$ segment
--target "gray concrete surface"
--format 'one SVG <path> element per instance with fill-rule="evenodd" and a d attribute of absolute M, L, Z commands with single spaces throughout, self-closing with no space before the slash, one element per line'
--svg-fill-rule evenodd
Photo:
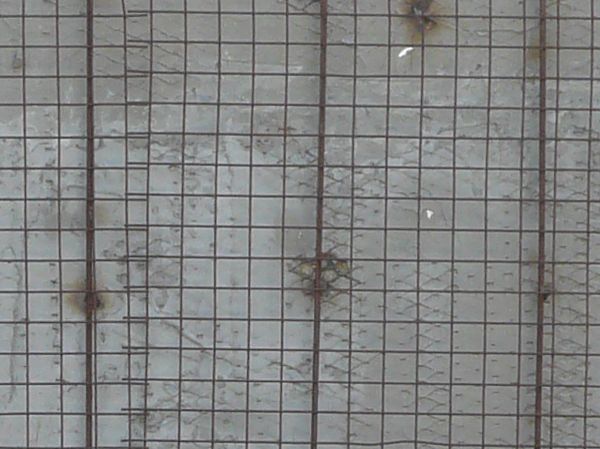
<path fill-rule="evenodd" d="M 188 41 L 215 41 L 184 46 L 183 14 L 161 14 L 161 10 L 182 10 L 183 1 L 154 1 L 155 17 L 122 17 L 122 2 L 105 0 L 96 5 L 97 259 L 98 288 L 104 291 L 97 326 L 97 445 L 120 446 L 164 448 L 308 448 L 313 306 L 299 270 L 314 249 L 316 165 L 317 107 L 318 79 L 319 16 L 284 13 L 318 12 L 318 1 L 221 0 L 221 70 L 242 75 L 222 75 L 220 94 L 215 74 L 218 61 L 218 16 L 216 0 L 188 0 Z M 358 1 L 356 24 L 351 0 L 330 0 L 328 89 L 325 246 L 351 265 L 351 274 L 334 282 L 341 292 L 327 295 L 323 305 L 319 448 L 531 447 L 533 439 L 537 198 L 538 81 L 536 52 L 511 47 L 535 44 L 536 20 L 523 21 L 523 0 L 492 3 L 493 22 L 461 16 L 489 15 L 488 0 L 435 2 L 439 15 L 461 15 L 457 28 L 452 18 L 439 19 L 422 50 L 409 23 L 397 16 L 388 21 L 388 1 Z M 28 1 L 23 43 L 20 0 L 0 0 L 0 63 L 0 131 L 2 148 L 0 268 L 0 447 L 74 447 L 83 445 L 84 335 L 82 307 L 84 196 L 84 18 L 60 17 L 58 31 L 53 14 L 83 14 L 84 2 L 76 0 Z M 547 308 L 546 348 L 558 355 L 545 357 L 546 381 L 544 435 L 555 446 L 600 445 L 597 326 L 586 334 L 584 324 L 598 325 L 598 246 L 599 214 L 600 177 L 581 170 L 600 167 L 597 114 L 589 118 L 590 76 L 600 72 L 598 53 L 591 68 L 591 22 L 575 20 L 589 15 L 591 0 L 562 1 L 560 31 L 551 19 L 550 40 L 569 48 L 549 51 L 549 85 L 548 136 L 572 140 L 548 141 L 549 176 L 549 235 L 547 247 L 549 287 L 555 292 Z M 148 0 L 125 0 L 128 11 L 147 8 Z M 459 53 L 433 45 L 454 44 L 458 37 Z M 129 39 L 153 40 L 149 47 L 124 41 Z M 189 69 L 185 93 L 180 70 Z M 403 11 L 401 2 L 392 1 L 392 13 Z M 216 149 L 217 99 L 221 102 Z M 183 120 L 182 101 L 190 102 Z M 152 78 L 138 76 L 152 68 Z"/>

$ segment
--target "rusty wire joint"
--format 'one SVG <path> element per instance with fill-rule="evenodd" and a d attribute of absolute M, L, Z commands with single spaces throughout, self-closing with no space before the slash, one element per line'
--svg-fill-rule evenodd
<path fill-rule="evenodd" d="M 431 7 L 434 0 L 408 0 L 407 4 L 411 18 L 414 22 L 419 33 L 423 34 L 433 28 L 437 24 L 432 15 Z"/>
<path fill-rule="evenodd" d="M 94 291 L 90 291 L 92 292 L 87 292 L 85 298 L 85 304 L 86 310 L 88 310 L 92 312 L 92 313 L 96 311 L 101 308 L 103 304 L 99 295 Z"/>
<path fill-rule="evenodd" d="M 320 285 L 322 299 L 330 299 L 348 291 L 348 288 L 344 288 L 338 283 L 345 280 L 355 283 L 356 279 L 352 275 L 353 267 L 348 260 L 337 256 L 333 250 L 324 253 L 321 262 L 319 287 Z M 297 276 L 302 286 L 302 290 L 306 296 L 314 297 L 317 272 L 317 258 L 302 258 L 291 263 L 288 270 Z"/>

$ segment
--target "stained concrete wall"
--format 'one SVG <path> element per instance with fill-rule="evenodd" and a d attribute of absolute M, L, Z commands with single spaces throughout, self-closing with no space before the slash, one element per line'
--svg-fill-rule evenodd
<path fill-rule="evenodd" d="M 182 1 L 154 1 L 154 16 L 135 13 L 150 6 L 143 0 L 97 2 L 95 32 L 97 283 L 102 293 L 96 334 L 97 445 L 102 446 L 228 448 L 309 448 L 313 305 L 302 274 L 314 251 L 319 46 L 318 2 L 269 0 L 189 1 L 186 21 Z M 325 247 L 346 270 L 323 301 L 319 447 L 526 447 L 532 445 L 537 260 L 539 53 L 518 48 L 536 43 L 535 5 L 518 2 L 458 1 L 433 2 L 440 17 L 421 47 L 411 23 L 395 15 L 405 10 L 401 2 L 330 0 L 328 64 Z M 2 170 L 0 342 L 1 447 L 81 446 L 84 441 L 84 331 L 81 288 L 84 275 L 85 111 L 85 23 L 83 2 L 72 0 L 26 2 L 25 22 L 19 0 L 2 0 L 0 41 Z M 548 168 L 548 205 L 548 266 L 548 286 L 553 292 L 547 309 L 546 349 L 557 355 L 545 357 L 544 410 L 556 416 L 544 419 L 544 437 L 554 445 L 598 445 L 596 327 L 598 323 L 596 275 L 598 213 L 598 164 L 597 115 L 590 116 L 591 75 L 597 78 L 599 57 L 592 58 L 591 1 L 560 2 L 561 24 L 549 20 L 550 39 L 566 48 L 549 52 Z"/>

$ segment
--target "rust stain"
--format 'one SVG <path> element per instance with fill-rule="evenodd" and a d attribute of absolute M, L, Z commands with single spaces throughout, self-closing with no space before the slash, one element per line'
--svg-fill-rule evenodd
<path fill-rule="evenodd" d="M 329 298 L 347 290 L 337 285 L 340 281 L 344 280 L 356 281 L 352 276 L 350 263 L 347 259 L 340 258 L 332 251 L 327 251 L 323 253 L 323 259 L 321 267 L 321 277 L 320 284 L 322 287 L 322 295 L 324 299 Z M 316 258 L 303 258 L 289 266 L 289 271 L 297 276 L 301 282 L 304 294 L 309 297 L 314 297 L 314 288 L 316 276 Z"/>
<path fill-rule="evenodd" d="M 426 36 L 430 36 L 442 28 L 443 20 L 437 16 L 448 15 L 439 3 L 433 0 L 402 0 L 399 12 L 403 23 L 407 27 L 409 31 L 411 43 L 415 45 L 421 44 Z"/>
<path fill-rule="evenodd" d="M 531 61 L 539 61 L 541 56 L 540 39 L 538 33 L 532 33 L 528 39 L 526 55 L 526 58 Z"/>
<path fill-rule="evenodd" d="M 86 316 L 86 284 L 85 279 L 80 279 L 77 281 L 66 285 L 63 295 L 63 303 L 73 311 L 82 316 Z M 98 285 L 96 295 L 96 313 L 101 313 L 110 309 L 113 304 L 112 296 L 106 292 Z"/>
<path fill-rule="evenodd" d="M 110 226 L 112 223 L 112 216 L 111 212 L 108 207 L 100 203 L 94 203 L 95 215 L 95 226 Z"/>

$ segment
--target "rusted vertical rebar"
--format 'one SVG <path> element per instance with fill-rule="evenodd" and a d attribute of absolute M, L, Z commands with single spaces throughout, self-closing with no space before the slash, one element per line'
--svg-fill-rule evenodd
<path fill-rule="evenodd" d="M 542 449 L 542 411 L 543 377 L 544 325 L 544 305 L 546 297 L 545 286 L 545 241 L 546 225 L 545 221 L 546 205 L 546 159 L 545 155 L 546 139 L 546 58 L 547 33 L 546 26 L 547 17 L 546 0 L 539 0 L 539 71 L 540 93 L 539 118 L 539 177 L 538 226 L 538 281 L 537 304 L 536 368 L 535 379 L 535 420 L 534 443 L 535 449 Z"/>
<path fill-rule="evenodd" d="M 94 224 L 95 220 L 94 213 L 94 95 L 93 77 L 94 63 L 93 53 L 94 39 L 93 35 L 94 7 L 94 0 L 87 0 L 87 32 L 86 55 L 86 86 L 87 90 L 86 113 L 87 128 L 86 135 L 86 264 L 85 323 L 85 367 L 85 408 L 86 420 L 85 431 L 86 449 L 91 449 L 93 445 L 93 414 L 94 392 L 93 380 L 95 311 L 96 305 L 95 280 L 94 271 L 95 267 L 94 258 L 95 236 Z"/>
<path fill-rule="evenodd" d="M 320 5 L 320 64 L 319 87 L 319 113 L 318 146 L 317 200 L 315 259 L 314 296 L 313 339 L 312 393 L 311 414 L 311 449 L 316 449 L 318 442 L 318 423 L 319 389 L 320 352 L 320 325 L 321 315 L 322 281 L 321 277 L 323 256 L 323 214 L 324 198 L 325 156 L 326 110 L 327 58 L 327 38 L 328 0 L 321 0 Z"/>

